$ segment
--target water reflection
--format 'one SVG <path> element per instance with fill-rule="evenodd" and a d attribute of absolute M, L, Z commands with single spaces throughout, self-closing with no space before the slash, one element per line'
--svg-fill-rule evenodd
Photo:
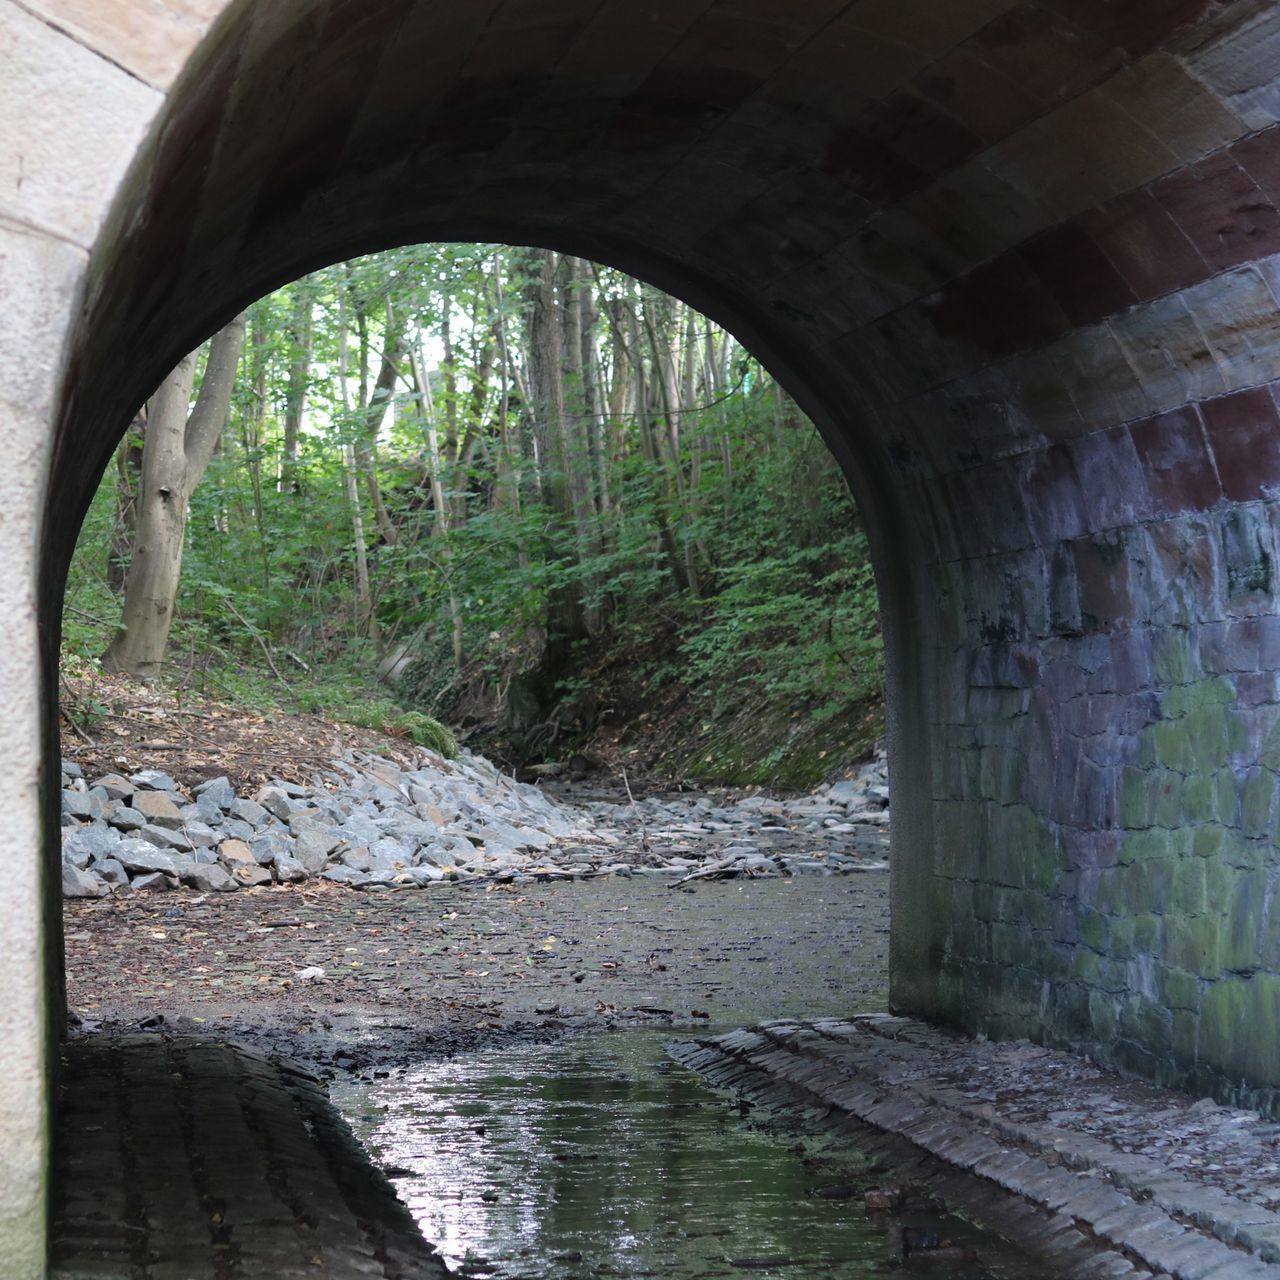
<path fill-rule="evenodd" d="M 462 1275 L 507 1277 L 640 1276 L 701 1277 L 749 1275 L 867 1277 L 902 1267 L 898 1226 L 866 1219 L 861 1192 L 877 1178 L 855 1152 L 815 1157 L 794 1142 L 750 1127 L 731 1103 L 664 1056 L 661 1033 L 625 1033 L 536 1046 L 524 1045 L 420 1066 L 391 1079 L 335 1084 L 333 1096 L 391 1176 L 425 1233 Z M 928 1275 L 976 1277 L 992 1273 L 966 1264 L 928 1266 Z"/>

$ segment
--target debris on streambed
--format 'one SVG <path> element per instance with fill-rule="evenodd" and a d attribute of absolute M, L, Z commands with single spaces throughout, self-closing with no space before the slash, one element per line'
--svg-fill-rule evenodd
<path fill-rule="evenodd" d="M 888 847 L 888 778 L 883 758 L 809 796 L 789 798 L 688 794 L 567 801 L 502 774 L 490 761 L 465 751 L 454 761 L 420 748 L 398 763 L 351 748 L 301 782 L 276 778 L 242 796 L 224 775 L 188 788 L 157 768 L 90 777 L 71 759 L 62 763 L 63 893 L 70 898 L 188 886 L 210 893 L 320 879 L 367 891 L 421 888 L 436 884 L 525 883 L 615 875 L 664 877 L 676 888 L 694 880 L 885 870 Z"/>

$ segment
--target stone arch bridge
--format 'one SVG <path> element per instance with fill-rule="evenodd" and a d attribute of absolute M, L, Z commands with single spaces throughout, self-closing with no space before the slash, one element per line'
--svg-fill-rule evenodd
<path fill-rule="evenodd" d="M 895 806 L 892 985 L 896 1006 L 973 1030 L 1072 1046 L 1161 1081 L 1273 1106 L 1280 1095 L 1280 859 L 1275 848 L 1280 742 L 1280 136 L 1280 5 L 1273 0 L 144 0 L 0 0 L 0 614 L 0 813 L 0 1253 L 19 1275 L 42 1256 L 49 1072 L 60 1009 L 55 657 L 62 578 L 91 490 L 130 415 L 178 357 L 262 292 L 331 260 L 408 241 L 459 239 L 538 243 L 613 263 L 681 295 L 736 331 L 797 395 L 850 475 L 873 542 L 889 652 Z"/>

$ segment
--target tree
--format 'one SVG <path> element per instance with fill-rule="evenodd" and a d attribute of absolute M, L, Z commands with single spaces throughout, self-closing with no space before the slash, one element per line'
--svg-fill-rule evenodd
<path fill-rule="evenodd" d="M 102 658 L 105 669 L 147 679 L 156 677 L 163 661 L 180 580 L 189 498 L 208 466 L 228 418 L 245 331 L 245 317 L 242 313 L 212 339 L 196 405 L 190 406 L 197 359 L 194 353 L 184 358 L 156 392 L 147 415 L 140 486 L 136 504 L 134 545 L 126 582 L 122 624 Z"/>

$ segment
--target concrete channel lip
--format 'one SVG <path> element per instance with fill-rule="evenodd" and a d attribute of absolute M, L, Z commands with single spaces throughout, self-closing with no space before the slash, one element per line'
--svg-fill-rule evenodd
<path fill-rule="evenodd" d="M 1251 1124 L 1262 1132 L 1253 1140 L 1259 1164 L 1274 1153 L 1268 1124 L 1257 1116 L 1111 1077 L 1073 1056 L 1035 1047 L 1024 1050 L 1034 1070 L 1014 1102 L 995 1095 L 1000 1073 L 1020 1047 L 974 1042 L 907 1018 L 874 1014 L 847 1019 L 777 1020 L 672 1047 L 679 1060 L 724 1087 L 787 1090 L 902 1138 L 955 1168 L 966 1170 L 1047 1211 L 1099 1248 L 1098 1261 L 1077 1274 L 1129 1275 L 1134 1263 L 1173 1280 L 1280 1280 L 1280 1213 L 1232 1194 L 1214 1183 L 1212 1152 L 1180 1173 L 1156 1159 L 1052 1119 L 1055 1114 L 1080 1125 L 1079 1098 L 1052 1096 L 1061 1072 L 1078 1063 L 1089 1078 L 1082 1094 L 1103 1118 L 1124 1109 L 1119 1093 L 1141 1087 L 1154 1103 L 1183 1108 L 1189 1116 L 1221 1117 L 1222 1139 L 1248 1154 Z M 950 1082 L 960 1061 L 967 1076 L 964 1090 Z M 1019 1117 L 1029 1109 L 1047 1113 L 1033 1122 Z M 992 1079 L 982 1080 L 984 1061 Z"/>

